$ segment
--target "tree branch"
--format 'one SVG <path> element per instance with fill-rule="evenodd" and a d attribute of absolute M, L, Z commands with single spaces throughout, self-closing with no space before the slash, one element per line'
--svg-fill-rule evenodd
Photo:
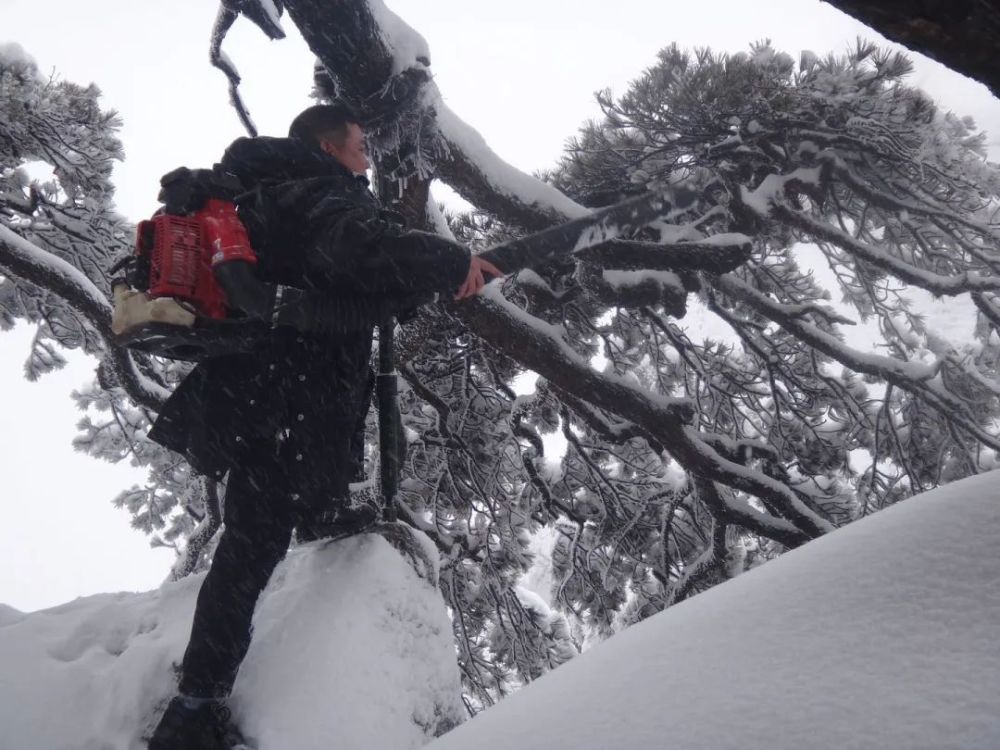
<path fill-rule="evenodd" d="M 177 562 L 171 572 L 171 580 L 179 580 L 197 571 L 199 562 L 206 548 L 222 525 L 222 514 L 217 482 L 203 476 L 201 481 L 205 515 L 193 533 L 189 537 L 182 556 Z"/>
<path fill-rule="evenodd" d="M 770 523 L 773 529 L 767 536 L 790 547 L 833 529 L 830 524 L 805 506 L 786 484 L 726 459 L 701 439 L 697 429 L 686 425 L 694 418 L 693 406 L 688 400 L 659 397 L 625 380 L 597 372 L 562 340 L 554 327 L 532 318 L 503 297 L 495 285 L 490 285 L 480 297 L 461 304 L 459 314 L 477 334 L 527 367 L 537 372 L 557 387 L 593 405 L 624 417 L 650 433 L 687 470 L 768 500 L 792 521 L 762 517 L 761 524 Z"/>
<path fill-rule="evenodd" d="M 673 243 L 659 243 L 623 240 L 617 240 L 576 251 L 575 256 L 583 260 L 595 263 L 605 268 L 620 269 L 642 269 L 680 271 L 705 271 L 718 274 L 733 270 L 746 262 L 750 257 L 752 246 L 749 238 L 742 234 L 720 235 L 701 241 Z"/>
<path fill-rule="evenodd" d="M 8 270 L 11 275 L 47 290 L 63 300 L 95 329 L 103 340 L 106 353 L 105 360 L 109 362 L 118 382 L 135 402 L 157 412 L 169 395 L 168 391 L 140 373 L 128 351 L 115 345 L 111 324 L 111 308 L 109 302 L 93 283 L 79 270 L 64 260 L 35 246 L 5 226 L 0 225 L 0 266 Z"/>
<path fill-rule="evenodd" d="M 771 518 L 771 537 L 792 547 L 831 529 L 830 524 L 805 507 L 786 485 L 725 459 L 699 439 L 697 430 L 685 426 L 693 417 L 693 406 L 685 400 L 658 398 L 626 381 L 599 374 L 552 329 L 505 300 L 494 283 L 481 297 L 451 309 L 475 333 L 564 390 L 588 402 L 629 419 L 651 432 L 684 467 L 725 484 L 766 498 L 795 522 Z M 553 187 L 521 173 L 499 160 L 472 129 L 455 116 L 443 103 L 433 83 L 425 83 L 423 96 L 412 100 L 433 111 L 433 117 L 409 114 L 421 123 L 436 121 L 436 133 L 426 135 L 424 176 L 437 172 L 479 207 L 498 215 L 503 221 L 536 230 L 590 213 L 587 209 L 571 201 Z M 343 0 L 334 4 L 319 0 L 287 0 L 288 11 L 332 79 L 340 96 L 363 106 L 389 85 L 396 71 L 417 65 L 414 61 L 396 60 L 385 41 L 391 37 L 364 0 Z M 407 27 L 394 33 L 416 35 Z"/>
<path fill-rule="evenodd" d="M 588 214 L 589 210 L 571 200 L 552 186 L 522 172 L 505 162 L 490 149 L 481 135 L 461 119 L 445 105 L 434 85 L 430 104 L 436 115 L 437 127 L 445 145 L 444 151 L 436 164 L 438 175 L 464 198 L 477 207 L 499 217 L 506 223 L 522 227 L 532 232 Z"/>
<path fill-rule="evenodd" d="M 981 0 L 922 0 L 919 4 L 907 0 L 825 0 L 831 5 L 863 22 L 889 39 L 926 55 L 957 71 L 969 76 L 985 84 L 995 96 L 1000 96 L 1000 73 L 996 65 L 996 51 L 1000 42 L 1000 13 L 995 4 Z"/>

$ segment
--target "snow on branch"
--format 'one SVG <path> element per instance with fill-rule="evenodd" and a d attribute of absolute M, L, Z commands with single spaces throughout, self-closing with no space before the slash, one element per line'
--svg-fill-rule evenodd
<path fill-rule="evenodd" d="M 614 419 L 603 413 L 592 405 L 561 389 L 555 388 L 554 390 L 561 400 L 597 434 L 603 439 L 612 443 L 620 444 L 637 437 L 645 439 L 657 453 L 662 452 L 663 447 L 649 432 L 628 421 Z"/>
<path fill-rule="evenodd" d="M 272 40 L 284 39 L 285 34 L 280 21 L 281 13 L 280 9 L 273 0 L 222 0 L 222 5 L 243 15 L 257 26 Z"/>
<path fill-rule="evenodd" d="M 779 480 L 727 459 L 712 448 L 695 427 L 683 426 L 681 434 L 666 442 L 667 448 L 687 470 L 702 477 L 760 498 L 780 509 L 783 518 L 777 518 L 753 509 L 745 500 L 727 499 L 726 510 L 732 521 L 789 546 L 796 546 L 813 537 L 833 531 L 833 525 L 806 506 L 790 488 Z"/>
<path fill-rule="evenodd" d="M 503 297 L 497 285 L 488 285 L 480 297 L 461 306 L 462 318 L 471 324 L 476 333 L 546 379 L 556 387 L 592 405 L 623 417 L 647 431 L 687 470 L 726 485 L 765 499 L 782 510 L 785 519 L 779 519 L 754 510 L 747 505 L 734 504 L 733 511 L 751 528 L 786 545 L 795 546 L 831 530 L 831 524 L 810 509 L 782 482 L 727 459 L 713 449 L 690 424 L 694 416 L 694 406 L 689 400 L 665 397 L 644 389 L 625 378 L 595 370 L 563 340 L 560 329 L 535 318 Z"/>
<path fill-rule="evenodd" d="M 752 247 L 751 239 L 745 235 L 734 233 L 709 237 L 700 240 L 671 243 L 617 240 L 579 250 L 575 254 L 578 258 L 596 263 L 608 269 L 642 269 L 680 271 L 707 271 L 711 273 L 725 273 L 743 264 L 749 258 Z"/>
<path fill-rule="evenodd" d="M 221 48 L 224 41 L 229 31 L 239 14 L 237 10 L 233 9 L 223 2 L 220 6 L 211 34 L 210 59 L 212 65 L 222 71 L 226 76 L 229 82 L 230 101 L 236 111 L 241 122 L 251 137 L 256 137 L 258 131 L 245 105 L 239 92 L 239 86 L 241 78 L 235 65 Z"/>
<path fill-rule="evenodd" d="M 622 307 L 635 308 L 649 306 L 663 306 L 669 315 L 680 318 L 684 316 L 686 309 L 687 292 L 679 276 L 672 271 L 622 270 L 601 269 L 587 263 L 577 265 L 576 277 L 580 284 L 600 302 L 610 307 Z"/>
<path fill-rule="evenodd" d="M 878 248 L 854 237 L 847 232 L 808 215 L 776 203 L 771 210 L 771 215 L 803 231 L 815 239 L 829 242 L 885 271 L 892 273 L 902 281 L 927 290 L 936 295 L 947 295 L 952 296 L 973 291 L 991 291 L 1000 290 L 1000 277 L 968 271 L 952 276 L 942 275 L 913 265 L 882 251 Z"/>
<path fill-rule="evenodd" d="M 926 199 L 919 201 L 902 200 L 897 196 L 870 186 L 864 179 L 848 166 L 844 160 L 835 153 L 823 152 L 818 158 L 832 166 L 832 174 L 868 201 L 871 205 L 896 212 L 905 212 L 933 219 L 944 219 L 961 225 L 995 241 L 1000 239 L 1000 230 L 971 220 L 942 206 L 929 203 Z"/>
<path fill-rule="evenodd" d="M 626 402 L 632 410 L 650 410 L 666 421 L 688 423 L 694 416 L 693 406 L 687 399 L 662 397 L 645 390 L 631 381 L 613 374 L 601 373 L 591 367 L 586 358 L 574 350 L 563 338 L 561 329 L 531 315 L 504 297 L 498 283 L 486 286 L 479 297 L 461 306 L 463 319 L 477 322 L 474 330 L 525 366 L 534 370 L 558 387 L 570 392 L 592 404 L 622 414 L 621 405 Z"/>
<path fill-rule="evenodd" d="M 368 0 L 367 5 L 390 51 L 393 62 L 393 72 L 398 74 L 412 66 L 430 66 L 430 53 L 429 46 L 425 38 L 398 15 L 388 8 L 382 0 Z"/>
<path fill-rule="evenodd" d="M 727 523 L 722 519 L 732 516 L 716 486 L 711 482 L 697 477 L 694 483 L 699 497 L 713 515 L 713 522 L 709 536 L 712 542 L 698 558 L 687 565 L 682 574 L 669 589 L 666 605 L 670 606 L 687 598 L 702 581 L 712 575 L 725 572 L 728 549 L 726 542 Z"/>
<path fill-rule="evenodd" d="M 787 205 L 786 193 L 800 190 L 808 192 L 819 184 L 821 168 L 799 168 L 787 175 L 770 175 L 754 190 L 740 186 L 742 203 L 761 219 L 777 219 L 800 230 L 815 240 L 828 242 L 877 267 L 893 274 L 902 281 L 925 289 L 937 295 L 956 295 L 972 291 L 989 291 L 1000 290 L 1000 277 L 968 271 L 952 276 L 943 275 L 913 265 L 853 236 L 848 232 Z"/>
<path fill-rule="evenodd" d="M 940 368 L 939 363 L 909 362 L 889 357 L 861 352 L 848 346 L 835 336 L 822 330 L 805 319 L 805 315 L 820 315 L 830 321 L 845 322 L 843 318 L 816 305 L 790 305 L 776 302 L 732 274 L 725 274 L 710 282 L 721 291 L 741 301 L 780 325 L 814 348 L 855 371 L 879 376 L 892 381 L 925 381 L 934 377 Z"/>
<path fill-rule="evenodd" d="M 986 431 L 964 403 L 940 384 L 939 374 L 941 363 L 908 362 L 892 358 L 858 351 L 848 346 L 837 338 L 803 319 L 799 306 L 777 303 L 730 274 L 719 277 L 712 282 L 715 287 L 769 318 L 809 345 L 855 372 L 878 377 L 923 399 L 946 419 L 994 449 L 1000 450 L 1000 438 Z"/>
<path fill-rule="evenodd" d="M 439 176 L 473 205 L 529 229 L 538 229 L 587 215 L 590 210 L 573 201 L 554 187 L 517 169 L 500 158 L 487 144 L 479 133 L 455 114 L 444 102 L 436 87 L 429 87 L 428 105 L 436 114 L 437 127 L 446 147 L 445 152 L 438 162 Z"/>
<path fill-rule="evenodd" d="M 68 262 L 37 247 L 4 225 L 0 224 L 0 263 L 17 275 L 52 291 L 65 299 L 72 298 L 92 321 L 110 320 L 111 308 L 107 299 L 90 279 Z"/>
<path fill-rule="evenodd" d="M 114 337 L 111 327 L 111 306 L 107 299 L 86 275 L 66 261 L 37 247 L 7 227 L 0 225 L 0 265 L 13 275 L 45 289 L 61 298 L 88 321 L 102 337 L 116 375 L 124 388 L 138 404 L 157 410 L 169 394 L 167 390 L 140 373 L 128 352 L 114 344 Z"/>

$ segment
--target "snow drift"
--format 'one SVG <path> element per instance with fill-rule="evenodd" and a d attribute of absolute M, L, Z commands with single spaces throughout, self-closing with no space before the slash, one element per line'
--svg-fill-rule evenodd
<path fill-rule="evenodd" d="M 436 585 L 436 570 L 402 555 L 380 536 L 366 535 L 330 544 L 313 544 L 295 548 L 278 568 L 256 611 L 254 640 L 234 690 L 233 709 L 247 735 L 256 739 L 260 750 L 318 750 L 335 744 L 338 749 L 415 748 L 464 719 L 451 625 Z M 182 657 L 202 576 L 195 576 L 148 593 L 98 595 L 27 615 L 0 605 L 0 750 L 139 750 L 174 688 L 173 666 Z"/>
<path fill-rule="evenodd" d="M 1000 474 L 992 472 L 919 496 L 817 541 L 639 624 L 579 657 L 431 744 L 432 750 L 584 749 L 614 747 L 630 750 L 785 749 L 996 750 L 1000 742 Z M 233 703 L 242 724 L 263 750 L 355 749 L 404 750 L 422 745 L 463 718 L 451 630 L 431 568 L 404 558 L 379 536 L 365 536 L 337 543 L 296 548 L 279 568 L 255 615 L 256 637 L 237 683 Z M 200 578 L 191 578 L 150 593 L 93 596 L 28 616 L 0 605 L 0 750 L 135 750 L 173 688 L 171 667 L 182 655 Z"/>
<path fill-rule="evenodd" d="M 827 536 L 639 624 L 563 666 L 433 743 L 430 750 L 475 750 L 621 748 L 628 750 L 824 749 L 835 750 L 996 750 L 1000 744 L 1000 473 L 995 472 L 958 482 L 909 500 Z"/>

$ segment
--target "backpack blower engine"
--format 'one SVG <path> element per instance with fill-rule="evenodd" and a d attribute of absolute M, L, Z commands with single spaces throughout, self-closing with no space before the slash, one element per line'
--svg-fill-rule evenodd
<path fill-rule="evenodd" d="M 248 321 L 229 319 L 225 293 L 214 277 L 213 267 L 221 262 L 240 260 L 257 263 L 246 229 L 237 214 L 234 199 L 243 189 L 237 178 L 215 171 L 180 168 L 162 177 L 159 200 L 165 204 L 151 219 L 138 223 L 134 254 L 116 263 L 111 273 L 126 272 L 112 280 L 114 307 L 112 327 L 119 344 L 162 357 L 193 361 L 247 349 L 258 326 Z"/>

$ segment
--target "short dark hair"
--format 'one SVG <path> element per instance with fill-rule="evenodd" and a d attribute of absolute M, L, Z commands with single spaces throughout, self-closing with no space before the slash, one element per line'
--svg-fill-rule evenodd
<path fill-rule="evenodd" d="M 298 139 L 316 146 L 322 138 L 328 138 L 337 143 L 342 143 L 346 137 L 348 124 L 360 124 L 360 119 L 350 107 L 342 103 L 316 105 L 309 107 L 296 116 L 289 129 L 289 137 Z"/>

